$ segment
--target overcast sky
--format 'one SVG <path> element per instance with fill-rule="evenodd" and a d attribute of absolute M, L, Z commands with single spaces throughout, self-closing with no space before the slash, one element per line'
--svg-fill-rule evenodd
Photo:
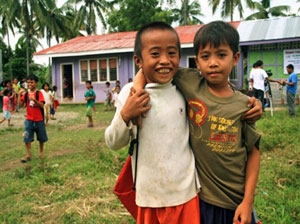
<path fill-rule="evenodd" d="M 230 19 L 231 18 L 226 18 L 222 19 L 220 15 L 220 6 L 217 10 L 213 16 L 212 11 L 212 10 L 208 3 L 208 0 L 199 0 L 199 2 L 201 6 L 201 12 L 206 16 L 201 16 L 200 19 L 205 23 L 216 20 L 220 20 L 229 21 Z M 291 10 L 290 13 L 296 13 L 300 15 L 297 11 L 300 6 L 300 2 L 298 3 L 297 4 L 297 0 L 271 0 L 271 7 L 281 5 L 287 5 L 291 6 Z M 255 12 L 247 8 L 246 7 L 245 0 L 243 1 L 244 13 L 243 12 L 244 18 Z M 19 34 L 14 37 L 10 34 L 12 49 L 15 45 L 19 37 Z M 38 51 L 44 49 L 42 48 L 47 48 L 46 40 L 41 40 L 41 45 L 42 43 L 43 47 L 38 47 Z M 237 10 L 236 11 L 233 18 L 235 20 L 233 21 L 237 21 L 242 20 L 241 19 Z M 67 0 L 57 0 L 57 6 L 60 7 Z M 48 59 L 45 59 L 45 61 L 41 58 L 38 59 L 40 60 L 35 62 L 40 63 L 47 63 Z M 101 34 L 103 28 L 99 27 L 98 28 L 98 34 Z M 52 40 L 52 45 L 56 44 L 56 40 Z M 180 2 L 180 0 L 176 1 Z M 5 40 L 6 42 L 6 37 Z"/>

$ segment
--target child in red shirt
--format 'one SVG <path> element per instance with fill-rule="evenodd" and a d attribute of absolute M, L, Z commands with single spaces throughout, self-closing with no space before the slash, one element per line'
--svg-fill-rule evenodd
<path fill-rule="evenodd" d="M 40 151 L 39 156 L 41 159 L 43 155 L 44 141 L 45 143 L 48 139 L 44 122 L 44 118 L 43 109 L 45 102 L 43 95 L 40 91 L 37 90 L 38 77 L 34 75 L 30 75 L 27 81 L 29 91 L 27 92 L 23 89 L 20 90 L 19 93 L 18 103 L 19 107 L 26 106 L 27 108 L 26 120 L 25 121 L 24 142 L 26 146 L 27 151 L 27 155 L 20 161 L 24 163 L 31 160 L 32 155 L 31 154 L 31 144 L 34 140 L 34 131 L 37 135 L 37 139 L 40 144 Z"/>

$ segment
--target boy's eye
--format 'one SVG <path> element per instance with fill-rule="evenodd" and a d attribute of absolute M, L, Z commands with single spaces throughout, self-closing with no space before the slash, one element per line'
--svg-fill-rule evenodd
<path fill-rule="evenodd" d="M 159 56 L 159 52 L 151 52 L 151 56 L 155 57 Z"/>
<path fill-rule="evenodd" d="M 171 51 L 170 50 L 169 55 L 177 55 L 177 51 Z"/>
<path fill-rule="evenodd" d="M 208 59 L 209 56 L 207 55 L 201 55 L 200 58 L 204 60 Z"/>
<path fill-rule="evenodd" d="M 226 54 L 224 53 L 220 53 L 219 56 L 220 57 L 222 58 L 226 56 Z"/>

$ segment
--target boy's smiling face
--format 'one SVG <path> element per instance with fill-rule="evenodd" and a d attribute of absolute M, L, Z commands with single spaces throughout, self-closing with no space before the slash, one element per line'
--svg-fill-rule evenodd
<path fill-rule="evenodd" d="M 207 44 L 204 48 L 200 48 L 198 54 L 196 57 L 197 70 L 198 68 L 201 72 L 201 73 L 208 83 L 212 85 L 219 86 L 228 85 L 228 78 L 230 74 L 233 67 L 237 65 L 241 53 L 237 52 L 234 56 L 232 50 L 228 44 L 222 44 L 217 48 L 210 44 Z"/>
<path fill-rule="evenodd" d="M 141 37 L 142 46 L 141 55 L 142 57 L 135 56 L 135 61 L 139 68 L 142 68 L 146 79 L 147 83 L 159 83 L 161 84 L 169 82 L 173 77 L 177 71 L 179 63 L 179 52 L 177 38 L 173 32 L 169 30 L 154 29 L 144 32 Z"/>

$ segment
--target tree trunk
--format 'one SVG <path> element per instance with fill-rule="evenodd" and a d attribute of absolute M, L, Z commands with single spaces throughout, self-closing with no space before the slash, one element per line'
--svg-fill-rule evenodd
<path fill-rule="evenodd" d="M 184 25 L 183 23 L 184 26 L 187 25 L 187 0 L 184 0 L 183 2 L 184 6 L 183 4 L 184 14 Z"/>
<path fill-rule="evenodd" d="M 27 31 L 26 38 L 26 63 L 27 77 L 29 77 L 29 71 L 30 73 L 29 68 L 29 36 Z"/>
<path fill-rule="evenodd" d="M 9 67 L 10 79 L 13 80 L 12 68 L 12 64 L 10 63 L 9 63 Z M 7 38 L 8 48 L 10 48 L 11 50 L 10 44 L 9 31 L 7 27 Z M 10 60 L 11 59 L 9 56 L 9 62 Z"/>

